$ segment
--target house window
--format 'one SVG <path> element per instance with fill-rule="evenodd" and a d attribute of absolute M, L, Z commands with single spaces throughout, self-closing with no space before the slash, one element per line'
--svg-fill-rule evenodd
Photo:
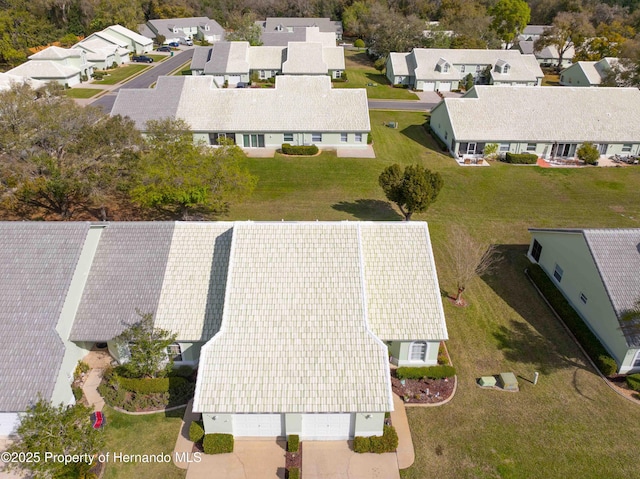
<path fill-rule="evenodd" d="M 446 141 L 448 138 L 448 133 L 449 132 L 445 131 L 445 136 L 444 137 Z"/>
<path fill-rule="evenodd" d="M 581 292 L 580 295 L 580 300 L 585 304 L 587 304 L 588 299 L 587 298 L 585 294 Z"/>
<path fill-rule="evenodd" d="M 640 350 L 636 355 L 635 361 L 634 362 L 633 367 L 636 368 L 640 367 Z"/>
<path fill-rule="evenodd" d="M 264 134 L 252 134 L 250 135 L 243 135 L 243 146 L 247 148 L 250 147 L 265 147 Z"/>
<path fill-rule="evenodd" d="M 507 65 L 504 65 L 502 69 L 502 73 L 505 74 L 509 72 L 510 65 L 509 67 L 508 63 Z"/>
<path fill-rule="evenodd" d="M 234 145 L 235 143 L 235 134 L 233 133 L 209 133 L 209 144 L 212 145 L 220 145 L 221 143 L 221 139 L 228 139 L 232 141 Z"/>
<path fill-rule="evenodd" d="M 465 65 L 461 65 L 459 68 L 459 69 L 461 73 L 465 73 Z"/>
<path fill-rule="evenodd" d="M 334 78 L 341 78 L 342 76 L 342 71 L 338 70 L 334 72 Z"/>
<path fill-rule="evenodd" d="M 166 350 L 168 358 L 173 361 L 176 362 L 182 361 L 182 353 L 180 344 L 176 343 L 172 343 L 174 344 L 169 345 Z"/>
<path fill-rule="evenodd" d="M 623 144 L 621 152 L 631 152 L 632 148 L 632 144 Z"/>
<path fill-rule="evenodd" d="M 534 239 L 533 246 L 532 245 L 531 256 L 536 260 L 534 261 L 539 262 L 542 249 L 541 245 L 538 241 Z"/>
<path fill-rule="evenodd" d="M 312 141 L 315 142 L 322 142 L 322 133 L 312 133 Z"/>
<path fill-rule="evenodd" d="M 362 142 L 362 134 L 360 133 L 356 133 L 355 136 L 355 141 L 358 142 Z"/>
<path fill-rule="evenodd" d="M 292 142 L 294 141 L 294 137 L 293 133 L 284 133 L 284 142 Z"/>
<path fill-rule="evenodd" d="M 259 78 L 262 79 L 266 79 L 266 72 L 264 70 L 260 70 L 259 73 Z"/>
<path fill-rule="evenodd" d="M 347 133 L 341 133 L 341 142 L 347 142 L 347 135 L 348 137 Z"/>
<path fill-rule="evenodd" d="M 555 267 L 554 271 L 553 276 L 558 282 L 562 282 L 561 281 L 563 274 L 563 270 L 560 266 L 556 264 Z"/>
<path fill-rule="evenodd" d="M 427 347 L 427 343 L 423 341 L 415 342 L 411 343 L 409 355 L 409 361 L 419 361 L 424 362 L 426 358 Z"/>
<path fill-rule="evenodd" d="M 510 144 L 508 143 L 501 143 L 499 149 L 500 152 L 508 152 L 509 150 Z"/>
<path fill-rule="evenodd" d="M 449 66 L 448 64 L 444 64 L 442 70 L 443 73 L 445 73 L 449 72 Z"/>
<path fill-rule="evenodd" d="M 536 150 L 537 144 L 535 143 L 528 143 L 526 149 L 526 151 L 531 151 L 535 152 Z"/>

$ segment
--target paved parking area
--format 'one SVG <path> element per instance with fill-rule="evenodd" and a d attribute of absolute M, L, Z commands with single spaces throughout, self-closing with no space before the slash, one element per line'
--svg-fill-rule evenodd
<path fill-rule="evenodd" d="M 371 453 L 357 454 L 352 451 L 347 441 L 303 441 L 303 458 L 302 479 L 400 479 L 397 457 L 395 453 L 375 454 Z"/>

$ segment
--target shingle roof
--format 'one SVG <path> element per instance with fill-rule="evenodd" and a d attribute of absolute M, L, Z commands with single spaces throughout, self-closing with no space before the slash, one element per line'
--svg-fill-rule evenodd
<path fill-rule="evenodd" d="M 328 66 L 323 57 L 323 47 L 321 43 L 298 42 L 289 42 L 287 50 L 287 59 L 282 65 L 282 72 L 285 74 L 326 74 L 328 70 Z"/>
<path fill-rule="evenodd" d="M 285 27 L 318 27 L 323 32 L 334 32 L 338 34 L 342 33 L 342 22 L 338 21 L 333 21 L 329 18 L 313 18 L 305 17 L 301 18 L 297 17 L 268 17 L 265 22 L 261 22 L 265 32 L 274 31 L 280 26 Z"/>
<path fill-rule="evenodd" d="M 292 32 L 286 31 L 263 31 L 261 35 L 261 41 L 264 46 L 287 46 L 288 43 L 294 41 L 306 41 L 306 27 L 295 27 Z"/>
<path fill-rule="evenodd" d="M 173 109 L 161 104 L 169 99 L 179 98 L 179 104 L 172 117 L 184 119 L 194 131 L 256 131 L 260 132 L 279 131 L 305 132 L 314 131 L 370 131 L 370 125 L 365 89 L 332 89 L 330 76 L 276 76 L 275 89 L 216 89 L 211 76 L 185 76 L 174 82 L 160 77 L 155 89 L 122 89 L 119 93 L 111 113 L 132 117 L 139 129 L 144 129 L 147 120 L 169 115 Z"/>
<path fill-rule="evenodd" d="M 394 75 L 402 76 L 406 76 L 410 75 L 410 66 L 408 60 L 412 53 L 392 52 L 389 55 L 389 57 L 393 70 Z"/>
<path fill-rule="evenodd" d="M 155 319 L 155 326 L 177 333 L 179 339 L 185 341 L 207 341 L 220 329 L 225 292 L 233 223 L 217 222 L 176 222 L 174 229 Z"/>
<path fill-rule="evenodd" d="M 80 74 L 80 70 L 76 67 L 64 65 L 54 61 L 44 60 L 30 60 L 8 71 L 9 74 L 21 76 L 38 79 L 67 79 Z"/>
<path fill-rule="evenodd" d="M 209 29 L 208 33 L 213 34 L 220 34 L 224 33 L 224 29 L 214 20 L 210 19 L 207 17 L 189 17 L 187 18 L 157 19 L 149 20 L 147 23 L 152 25 L 159 33 L 165 36 L 174 35 L 173 31 L 173 27 L 178 27 L 179 29 L 197 27 L 204 29 L 205 25 L 209 25 Z"/>
<path fill-rule="evenodd" d="M 150 45 L 154 42 L 152 40 L 138 33 L 124 27 L 116 24 L 108 27 L 103 30 L 105 32 L 109 32 L 111 31 L 116 32 L 128 38 L 134 42 L 143 45 Z"/>
<path fill-rule="evenodd" d="M 29 59 L 34 60 L 53 60 L 64 59 L 70 57 L 80 57 L 82 52 L 75 50 L 71 49 L 67 49 L 55 46 L 50 46 L 28 57 Z"/>
<path fill-rule="evenodd" d="M 107 341 L 118 335 L 130 324 L 141 320 L 135 309 L 143 313 L 156 313 L 169 254 L 174 227 L 174 223 L 162 222 L 137 222 L 133 223 L 110 223 L 102 233 L 70 336 L 72 341 Z"/>
<path fill-rule="evenodd" d="M 250 46 L 248 52 L 248 59 L 251 70 L 281 70 L 283 61 L 286 57 L 286 47 L 282 46 Z"/>
<path fill-rule="evenodd" d="M 25 411 L 30 401 L 35 401 L 39 392 L 47 399 L 51 398 L 66 348 L 55 329 L 89 228 L 89 223 L 32 223 L 2 222 L 0 226 L 0 262 L 2 269 L 0 276 L 0 366 L 0 411 Z"/>
<path fill-rule="evenodd" d="M 0 91 L 6 90 L 10 89 L 13 84 L 22 84 L 24 83 L 29 84 L 32 88 L 36 89 L 42 87 L 47 83 L 41 81 L 22 76 L 5 73 L 0 73 Z"/>
<path fill-rule="evenodd" d="M 210 56 L 204 67 L 205 74 L 245 74 L 249 73 L 249 64 L 247 60 L 248 56 L 249 42 L 218 42 L 212 48 L 213 50 Z"/>
<path fill-rule="evenodd" d="M 463 98 L 447 98 L 434 109 L 446 108 L 450 117 L 456 141 L 476 140 L 497 141 L 551 142 L 555 141 L 607 143 L 615 142 L 631 143 L 640 141 L 640 122 L 629 122 L 628 118 L 634 118 L 640 110 L 640 91 L 636 88 L 626 88 L 534 87 L 502 88 L 487 86 L 476 86 Z M 486 122 L 487 114 L 493 119 Z"/>

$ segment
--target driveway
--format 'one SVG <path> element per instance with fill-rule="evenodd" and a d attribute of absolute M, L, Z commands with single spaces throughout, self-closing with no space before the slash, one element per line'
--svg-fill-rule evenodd
<path fill-rule="evenodd" d="M 400 479 L 396 453 L 375 454 L 371 453 L 357 454 L 352 451 L 347 441 L 303 441 L 303 456 L 302 479 Z"/>

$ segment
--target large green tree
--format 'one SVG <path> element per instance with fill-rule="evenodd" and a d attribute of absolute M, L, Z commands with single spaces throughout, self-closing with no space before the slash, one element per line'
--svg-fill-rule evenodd
<path fill-rule="evenodd" d="M 551 27 L 543 32 L 539 39 L 535 41 L 534 47 L 535 51 L 539 51 L 548 46 L 553 46 L 558 50 L 559 59 L 557 67 L 558 71 L 562 68 L 562 62 L 567 52 L 573 47 L 579 49 L 586 39 L 594 34 L 594 29 L 590 22 L 587 14 L 583 12 L 578 13 L 574 12 L 561 12 L 555 18 Z"/>
<path fill-rule="evenodd" d="M 388 199 L 397 205 L 408 222 L 414 213 L 424 212 L 436 199 L 443 185 L 442 176 L 437 172 L 432 172 L 420 165 L 410 165 L 405 167 L 404 172 L 398 163 L 385 168 L 379 177 L 379 183 Z"/>
<path fill-rule="evenodd" d="M 83 478 L 91 466 L 96 463 L 96 456 L 104 446 L 104 433 L 93 429 L 90 417 L 92 409 L 80 404 L 69 406 L 61 405 L 55 406 L 40 398 L 22 417 L 17 432 L 17 438 L 8 449 L 9 453 L 23 453 L 32 458 L 32 461 L 11 462 L 7 464 L 8 470 L 30 473 L 32 477 L 39 479 Z M 76 456 L 77 460 L 72 462 L 57 461 L 45 454 Z"/>
<path fill-rule="evenodd" d="M 195 143 L 188 125 L 182 120 L 164 119 L 148 121 L 147 126 L 147 148 L 134 172 L 134 183 L 130 192 L 132 199 L 142 207 L 162 212 L 183 219 L 202 217 L 225 213 L 228 209 L 230 201 L 240 199 L 252 192 L 257 180 L 240 165 L 245 156 L 241 149 L 233 144 L 223 144 L 218 147 Z"/>
<path fill-rule="evenodd" d="M 495 31 L 497 35 L 504 43 L 507 49 L 513 45 L 514 41 L 526 26 L 529 23 L 531 11 L 527 3 L 523 0 L 499 0 L 488 12 L 492 17 L 491 28 Z"/>
<path fill-rule="evenodd" d="M 36 92 L 26 85 L 14 85 L 10 90 L 0 93 L 0 188 L 5 204 L 20 214 L 29 217 L 33 215 L 54 215 L 63 220 L 70 220 L 79 209 L 98 209 L 100 219 L 106 220 L 105 201 L 115 192 L 118 185 L 128 174 L 129 163 L 141 145 L 141 137 L 130 120 L 118 116 L 110 117 L 97 108 L 79 106 L 52 86 Z"/>

